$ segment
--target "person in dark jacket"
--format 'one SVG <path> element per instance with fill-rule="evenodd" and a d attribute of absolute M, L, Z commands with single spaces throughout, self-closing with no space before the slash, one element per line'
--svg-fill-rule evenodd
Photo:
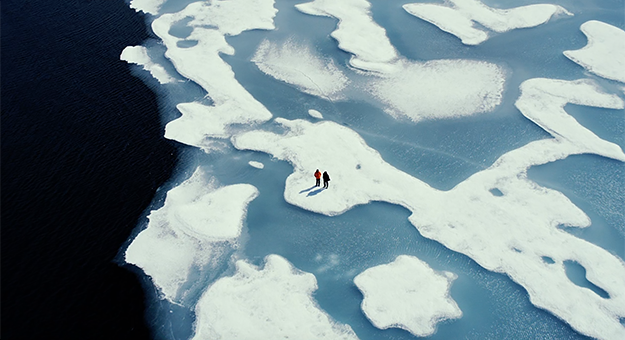
<path fill-rule="evenodd" d="M 324 188 L 328 188 L 329 183 L 330 179 L 330 178 L 327 172 L 324 171 L 323 175 L 324 187 Z"/>
<path fill-rule="evenodd" d="M 318 187 L 320 186 L 320 183 L 321 173 L 318 168 L 314 174 L 315 179 L 316 177 L 316 182 L 315 186 Z"/>

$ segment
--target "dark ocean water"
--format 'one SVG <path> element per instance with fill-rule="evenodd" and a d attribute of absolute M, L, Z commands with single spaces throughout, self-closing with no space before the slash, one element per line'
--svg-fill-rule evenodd
<path fill-rule="evenodd" d="M 145 295 L 139 277 L 116 263 L 115 258 L 149 205 L 157 190 L 171 175 L 177 156 L 175 145 L 164 138 L 155 95 L 137 78 L 131 75 L 128 65 L 118 59 L 124 46 L 139 44 L 148 37 L 144 20 L 122 0 L 98 1 L 28 1 L 6 0 L 1 5 L 1 42 L 2 222 L 2 339 L 146 339 L 151 337 L 145 321 Z"/>

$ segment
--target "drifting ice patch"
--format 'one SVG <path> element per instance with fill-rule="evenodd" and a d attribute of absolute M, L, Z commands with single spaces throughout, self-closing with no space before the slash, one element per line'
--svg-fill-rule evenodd
<path fill-rule="evenodd" d="M 277 255 L 268 255 L 265 260 L 265 266 L 261 270 L 243 261 L 237 261 L 235 276 L 223 278 L 217 281 L 203 294 L 196 308 L 196 333 L 193 339 L 327 339 L 358 339 L 351 327 L 337 323 L 318 307 L 312 297 L 313 292 L 317 289 L 316 279 L 312 274 L 303 272 L 295 268 L 285 259 Z"/>
<path fill-rule="evenodd" d="M 579 50 L 564 51 L 565 56 L 593 73 L 605 78 L 625 82 L 625 31 L 611 25 L 594 20 L 583 23 L 580 28 L 587 37 L 588 41 L 587 45 Z"/>
<path fill-rule="evenodd" d="M 238 184 L 218 188 L 206 179 L 206 175 L 198 168 L 190 178 L 177 187 L 169 191 L 163 207 L 150 213 L 148 227 L 139 233 L 125 252 L 125 261 L 141 268 L 161 291 L 165 298 L 173 302 L 186 303 L 186 298 L 203 288 L 201 278 L 209 275 L 210 270 L 214 270 L 237 245 L 249 202 L 258 195 L 257 188 L 248 184 Z"/>
<path fill-rule="evenodd" d="M 372 20 L 370 12 L 370 3 L 365 0 L 345 0 L 341 1 L 329 0 L 315 0 L 311 2 L 296 5 L 297 10 L 312 15 L 333 17 L 339 20 L 337 29 L 330 34 L 339 42 L 339 48 L 354 55 L 350 61 L 351 65 L 358 69 L 369 71 L 385 72 L 393 67 L 389 64 L 398 59 L 398 54 L 386 36 L 386 30 Z"/>
<path fill-rule="evenodd" d="M 277 79 L 296 86 L 303 92 L 331 100 L 343 99 L 339 92 L 347 86 L 348 80 L 330 59 L 324 59 L 310 50 L 309 47 L 297 44 L 292 41 L 288 41 L 281 46 L 276 43 L 264 40 L 258 48 L 252 60 L 258 67 L 263 72 Z"/>
<path fill-rule="evenodd" d="M 535 27 L 546 22 L 553 16 L 557 14 L 573 15 L 561 6 L 546 4 L 529 5 L 505 10 L 493 9 L 476 0 L 450 0 L 451 7 L 435 4 L 423 4 L 419 3 L 402 5 L 404 9 L 411 14 L 435 25 L 444 31 L 452 34 L 461 39 L 465 45 L 477 45 L 488 39 L 488 33 L 474 26 L 474 21 L 491 30 L 500 33 L 519 28 Z"/>
<path fill-rule="evenodd" d="M 318 111 L 313 109 L 309 109 L 311 110 L 308 110 L 308 113 L 311 117 L 319 119 L 323 119 L 323 115 Z"/>
<path fill-rule="evenodd" d="M 211 107 L 198 102 L 178 104 L 178 108 L 184 116 L 169 123 L 166 128 L 166 137 L 190 145 L 202 148 L 207 146 L 207 138 L 228 136 L 227 126 L 233 124 L 250 124 L 259 123 L 269 120 L 272 116 L 270 112 L 248 92 L 243 87 L 236 79 L 230 66 L 220 58 L 219 53 L 234 55 L 234 49 L 225 41 L 225 35 L 236 35 L 245 30 L 260 29 L 274 29 L 273 18 L 277 11 L 273 6 L 273 0 L 257 0 L 253 1 L 225 1 L 192 3 L 183 10 L 173 14 L 164 14 L 152 22 L 152 30 L 160 37 L 167 48 L 165 55 L 170 59 L 180 74 L 198 84 L 207 91 L 214 103 Z M 172 26 L 183 20 L 188 20 L 187 24 L 193 31 L 184 39 L 171 34 Z M 198 41 L 194 46 L 180 47 L 179 43 L 186 41 Z"/>
<path fill-rule="evenodd" d="M 548 163 L 578 153 L 595 151 L 584 143 L 574 143 L 562 138 L 535 141 L 503 155 L 489 168 L 473 175 L 450 191 L 442 192 L 386 163 L 376 151 L 368 146 L 357 133 L 341 125 L 328 121 L 315 124 L 302 120 L 275 119 L 289 130 L 283 135 L 260 131 L 252 131 L 233 137 L 233 144 L 238 148 L 266 152 L 293 165 L 294 173 L 287 177 L 284 196 L 286 201 L 308 210 L 332 216 L 342 213 L 354 206 L 372 201 L 382 201 L 404 206 L 413 213 L 409 219 L 423 236 L 438 241 L 451 250 L 467 255 L 487 270 L 504 273 L 526 289 L 533 304 L 551 312 L 581 333 L 601 339 L 625 339 L 625 331 L 618 318 L 625 316 L 625 264 L 617 257 L 597 246 L 558 229 L 558 225 L 588 227 L 591 220 L 565 196 L 560 192 L 541 187 L 527 179 L 527 170 L 530 166 Z M 585 92 L 590 88 L 572 81 L 571 91 L 563 91 L 561 97 L 541 96 L 522 96 L 520 109 L 528 117 L 557 115 L 563 101 L 606 107 L 623 104 L 613 97 L 596 92 Z M 610 295 L 605 300 L 593 292 L 572 283 L 566 275 L 563 262 L 572 259 L 587 268 L 587 279 Z M 313 196 L 301 194 L 302 189 L 309 188 L 314 168 L 327 169 L 332 179 L 329 188 Z M 496 196 L 491 193 L 491 188 L 497 188 L 506 195 Z M 611 153 L 619 159 L 625 159 L 622 153 Z M 545 263 L 545 257 L 551 258 L 554 264 Z M 601 151 L 610 148 L 598 143 Z"/>
<path fill-rule="evenodd" d="M 120 59 L 130 63 L 137 64 L 144 67 L 142 68 L 149 71 L 152 76 L 159 81 L 160 84 L 165 84 L 174 82 L 175 78 L 171 77 L 162 65 L 155 63 L 149 56 L 147 52 L 147 48 L 143 46 L 128 46 L 121 52 Z"/>
<path fill-rule="evenodd" d="M 262 169 L 264 168 L 264 164 L 260 162 L 254 161 L 249 161 L 248 164 L 253 167 L 258 169 Z"/>
<path fill-rule="evenodd" d="M 354 278 L 354 283 L 363 294 L 364 298 L 361 307 L 366 316 L 377 328 L 383 329 L 398 327 L 406 330 L 416 336 L 425 337 L 433 334 L 436 330 L 436 323 L 448 319 L 460 318 L 463 314 L 456 303 L 449 295 L 450 286 L 457 276 L 449 272 L 445 272 L 441 275 L 433 270 L 424 262 L 415 257 L 403 255 L 397 257 L 394 262 L 368 269 Z"/>

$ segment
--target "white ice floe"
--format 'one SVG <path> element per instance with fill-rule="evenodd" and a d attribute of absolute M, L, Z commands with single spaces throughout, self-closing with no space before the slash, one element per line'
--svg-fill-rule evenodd
<path fill-rule="evenodd" d="M 285 259 L 277 255 L 268 255 L 265 260 L 264 268 L 258 268 L 244 261 L 237 261 L 235 276 L 220 279 L 207 289 L 198 303 L 196 309 L 195 340 L 205 339 L 358 339 L 351 327 L 337 323 L 318 307 L 312 296 L 317 287 L 316 279 L 312 274 L 303 272 L 295 268 Z"/>
<path fill-rule="evenodd" d="M 588 41 L 587 45 L 579 50 L 564 51 L 565 56 L 593 73 L 605 78 L 625 82 L 625 31 L 614 26 L 594 20 L 583 23 L 580 28 L 587 37 Z"/>
<path fill-rule="evenodd" d="M 275 119 L 288 129 L 284 135 L 260 131 L 252 131 L 233 137 L 234 147 L 266 152 L 293 165 L 295 171 L 287 178 L 284 196 L 286 201 L 308 210 L 328 215 L 339 214 L 357 205 L 377 200 L 402 205 L 411 211 L 410 221 L 422 235 L 437 241 L 452 250 L 468 255 L 487 270 L 504 273 L 527 290 L 532 304 L 549 311 L 583 334 L 602 339 L 625 339 L 625 329 L 618 319 L 625 317 L 625 265 L 622 260 L 597 246 L 561 230 L 557 226 L 588 227 L 591 220 L 562 193 L 539 186 L 527 178 L 527 168 L 563 159 L 573 154 L 594 153 L 623 161 L 625 154 L 614 144 L 601 140 L 574 120 L 568 118 L 562 108 L 568 103 L 617 109 L 623 108 L 623 101 L 614 95 L 607 95 L 589 81 L 562 81 L 547 79 L 531 79 L 522 84 L 517 106 L 522 113 L 548 131 L 554 138 L 536 141 L 502 155 L 490 168 L 473 175 L 450 191 L 442 192 L 386 163 L 377 151 L 370 148 L 357 133 L 341 125 L 326 121 L 315 124 L 301 120 L 290 121 Z M 611 298 L 604 299 L 589 289 L 577 286 L 568 279 L 563 264 L 567 260 L 576 261 L 586 268 L 588 280 L 607 292 Z M 327 169 L 332 179 L 328 190 L 311 188 L 315 168 Z M 542 257 L 549 257 L 554 263 L 546 263 Z"/>
<path fill-rule="evenodd" d="M 160 84 L 165 84 L 174 82 L 175 78 L 171 77 L 162 65 L 155 63 L 148 54 L 147 48 L 143 46 L 128 46 L 121 52 L 120 59 L 125 61 L 129 63 L 133 63 L 142 66 L 145 70 L 149 71 L 152 76 L 159 81 Z"/>
<path fill-rule="evenodd" d="M 409 13 L 435 25 L 444 31 L 452 34 L 461 39 L 465 45 L 478 45 L 489 38 L 489 33 L 474 24 L 477 23 L 490 30 L 500 33 L 519 28 L 535 27 L 546 22 L 555 15 L 561 14 L 568 15 L 573 15 L 561 6 L 549 4 L 537 4 L 502 10 L 490 8 L 477 0 L 449 0 L 446 5 L 423 3 L 404 4 L 403 8 Z"/>
<path fill-rule="evenodd" d="M 334 17 L 339 20 L 337 29 L 330 34 L 339 42 L 339 48 L 354 55 L 350 62 L 354 68 L 370 71 L 386 72 L 392 67 L 391 63 L 398 59 L 398 54 L 386 36 L 386 30 L 375 23 L 371 17 L 369 1 L 363 0 L 345 0 L 341 1 L 329 0 L 315 0 L 311 2 L 296 5 L 297 9 L 305 14 Z"/>
<path fill-rule="evenodd" d="M 339 92 L 346 87 L 348 80 L 331 59 L 325 59 L 315 53 L 307 46 L 296 43 L 290 40 L 281 45 L 266 40 L 261 43 L 252 60 L 261 71 L 277 79 L 296 86 L 303 92 L 330 100 L 343 99 Z"/>
<path fill-rule="evenodd" d="M 253 167 L 258 169 L 262 169 L 264 168 L 264 164 L 260 162 L 254 161 L 249 161 L 248 164 Z"/>
<path fill-rule="evenodd" d="M 467 60 L 435 60 L 424 63 L 403 61 L 396 63 L 397 72 L 372 79 L 367 88 L 373 95 L 386 104 L 384 111 L 397 118 L 406 117 L 415 122 L 425 119 L 434 119 L 466 116 L 478 113 L 491 111 L 501 102 L 505 81 L 505 73 L 501 67 L 491 63 Z"/>
<path fill-rule="evenodd" d="M 125 261 L 139 267 L 149 276 L 165 298 L 173 302 L 184 303 L 187 296 L 202 288 L 202 279 L 209 275 L 208 271 L 217 267 L 228 253 L 237 247 L 237 241 L 240 235 L 249 202 L 258 195 L 257 188 L 248 184 L 238 184 L 217 188 L 199 167 L 190 178 L 168 192 L 163 207 L 150 213 L 148 227 L 139 233 L 126 250 Z"/>
<path fill-rule="evenodd" d="M 361 307 L 366 316 L 377 328 L 384 329 L 395 327 L 404 329 L 416 336 L 425 337 L 433 334 L 436 330 L 436 324 L 442 320 L 459 318 L 463 315 L 454 300 L 450 297 L 449 290 L 453 281 L 458 277 L 450 272 L 437 273 L 424 262 L 415 257 L 403 255 L 397 257 L 394 262 L 368 269 L 354 278 L 354 283 L 363 294 L 364 298 Z"/>
<path fill-rule="evenodd" d="M 251 124 L 264 122 L 272 117 L 271 113 L 247 91 L 243 87 L 235 78 L 234 73 L 229 65 L 221 59 L 220 53 L 234 55 L 234 49 L 225 41 L 225 35 L 236 35 L 245 30 L 260 29 L 274 29 L 273 18 L 276 13 L 272 0 L 231 1 L 201 2 L 192 3 L 180 12 L 162 15 L 152 23 L 152 29 L 162 40 L 167 48 L 165 55 L 170 59 L 180 74 L 198 84 L 207 91 L 214 104 L 210 106 L 197 102 L 178 104 L 183 117 L 169 123 L 166 128 L 166 137 L 192 146 L 205 147 L 209 137 L 228 137 L 227 127 L 232 124 Z M 173 25 L 187 19 L 187 25 L 193 29 L 188 37 L 182 38 L 169 34 Z"/>
<path fill-rule="evenodd" d="M 138 12 L 142 11 L 148 14 L 157 15 L 160 8 L 165 2 L 167 0 L 130 0 L 130 8 L 134 9 Z"/>
<path fill-rule="evenodd" d="M 319 119 L 323 119 L 323 115 L 318 111 L 313 109 L 309 109 L 311 110 L 308 110 L 308 113 L 311 117 Z"/>

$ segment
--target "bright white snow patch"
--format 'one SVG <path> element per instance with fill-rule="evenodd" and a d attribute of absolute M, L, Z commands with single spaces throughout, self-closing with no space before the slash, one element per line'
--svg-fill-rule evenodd
<path fill-rule="evenodd" d="M 289 130 L 283 135 L 261 131 L 252 131 L 233 137 L 233 144 L 238 148 L 266 152 L 293 165 L 295 171 L 287 178 L 284 196 L 287 202 L 311 211 L 335 216 L 357 205 L 377 200 L 401 205 L 413 212 L 409 219 L 422 235 L 441 243 L 449 249 L 468 255 L 487 270 L 504 273 L 527 290 L 532 303 L 555 314 L 581 333 L 602 339 L 625 338 L 625 330 L 619 321 L 625 314 L 625 265 L 622 260 L 597 246 L 558 229 L 559 225 L 583 227 L 590 225 L 590 219 L 562 193 L 541 187 L 527 179 L 527 168 L 551 162 L 579 153 L 595 153 L 625 161 L 625 155 L 616 145 L 600 139 L 573 120 L 562 116 L 565 103 L 622 109 L 624 103 L 617 96 L 605 94 L 586 80 L 569 82 L 546 79 L 532 79 L 521 85 L 522 95 L 516 103 L 522 113 L 552 134 L 555 138 L 536 141 L 503 155 L 490 168 L 477 173 L 447 192 L 440 191 L 386 163 L 377 151 L 369 147 L 357 133 L 336 123 L 326 121 L 315 124 L 302 120 L 274 120 Z M 567 260 L 575 260 L 587 269 L 587 279 L 607 292 L 611 298 L 605 299 L 588 289 L 577 286 L 568 279 L 563 264 Z M 327 169 L 332 179 L 329 189 L 310 189 L 312 174 L 315 168 Z M 543 261 L 543 255 L 552 258 L 554 263 L 549 265 Z M 493 195 L 491 189 L 498 189 L 504 195 Z"/>
<path fill-rule="evenodd" d="M 588 38 L 588 42 L 586 46 L 579 50 L 564 51 L 565 56 L 593 73 L 605 78 L 625 82 L 625 31 L 616 27 L 596 20 L 592 20 L 584 23 L 580 27 L 582 31 Z"/>
<path fill-rule="evenodd" d="M 364 298 L 361 307 L 366 316 L 377 328 L 384 329 L 395 327 L 404 329 L 416 336 L 425 337 L 433 334 L 436 330 L 435 326 L 438 322 L 448 319 L 454 319 L 462 317 L 462 312 L 449 294 L 449 290 L 453 281 L 458 277 L 450 272 L 437 273 L 424 262 L 415 257 L 403 255 L 397 257 L 395 261 L 391 263 L 370 268 L 354 278 L 354 283 L 363 294 Z"/>
<path fill-rule="evenodd" d="M 269 255 L 262 270 L 241 260 L 236 263 L 236 273 L 231 277 L 225 277 L 215 282 L 202 296 L 196 307 L 197 318 L 195 339 L 329 339 L 358 339 L 351 327 L 337 323 L 318 307 L 312 296 L 317 287 L 316 279 L 312 274 L 303 272 L 295 268 L 285 259 L 277 255 Z"/>
<path fill-rule="evenodd" d="M 120 59 L 130 63 L 141 65 L 146 70 L 150 72 L 150 74 L 162 84 L 170 83 L 175 81 L 175 78 L 171 77 L 162 65 L 153 62 L 153 60 L 149 57 L 148 52 L 146 47 L 142 46 L 128 46 L 121 52 Z"/>
<path fill-rule="evenodd" d="M 148 227 L 139 233 L 127 249 L 125 255 L 125 262 L 139 266 L 160 290 L 166 299 L 176 302 L 183 302 L 193 286 L 200 284 L 196 289 L 201 289 L 201 278 L 217 266 L 229 250 L 236 248 L 249 202 L 258 195 L 257 188 L 248 184 L 239 184 L 216 188 L 199 167 L 189 179 L 169 191 L 163 207 L 150 213 Z"/>
<path fill-rule="evenodd" d="M 415 122 L 425 119 L 447 118 L 471 115 L 477 113 L 490 111 L 500 104 L 505 81 L 505 73 L 498 65 L 484 62 L 465 60 L 435 60 L 424 63 L 417 63 L 405 61 L 396 63 L 397 72 L 387 74 L 371 81 L 367 87 L 369 91 L 387 105 L 384 111 L 395 117 L 405 116 Z"/>
<path fill-rule="evenodd" d="M 160 37 L 167 48 L 165 55 L 170 59 L 180 74 L 198 84 L 207 91 L 215 105 L 209 106 L 197 102 L 179 104 L 178 108 L 183 113 L 182 117 L 169 123 L 166 128 L 166 137 L 186 144 L 203 148 L 209 147 L 211 137 L 228 137 L 227 126 L 233 124 L 254 124 L 269 120 L 272 116 L 270 112 L 248 92 L 243 87 L 236 79 L 230 66 L 220 58 L 221 53 L 233 55 L 235 51 L 225 40 L 225 35 L 236 35 L 245 30 L 274 28 L 273 21 L 276 11 L 273 5 L 273 0 L 255 0 L 251 1 L 232 1 L 198 2 L 190 4 L 182 11 L 172 14 L 164 14 L 152 22 L 152 30 Z M 170 30 L 174 24 L 190 18 L 187 25 L 193 29 L 190 35 L 183 39 L 170 34 Z M 195 45 L 184 45 L 185 42 L 195 43 Z"/>
<path fill-rule="evenodd" d="M 330 34 L 339 42 L 339 48 L 354 55 L 350 62 L 353 67 L 364 70 L 384 72 L 389 69 L 389 64 L 397 59 L 398 55 L 395 49 L 387 38 L 385 29 L 375 23 L 371 17 L 369 1 L 363 0 L 315 0 L 311 2 L 296 5 L 297 9 L 306 14 L 333 17 L 339 20 L 337 29 Z"/>
<path fill-rule="evenodd" d="M 253 167 L 258 169 L 262 169 L 264 168 L 264 164 L 260 162 L 254 161 L 249 161 L 248 164 Z"/>
<path fill-rule="evenodd" d="M 296 86 L 303 92 L 331 100 L 343 99 L 339 92 L 346 87 L 348 80 L 331 59 L 325 59 L 315 53 L 307 46 L 298 44 L 290 40 L 280 46 L 276 43 L 264 40 L 258 48 L 252 60 L 259 68 L 263 72 L 277 79 Z"/>
<path fill-rule="evenodd" d="M 449 0 L 451 6 L 425 3 L 404 4 L 403 8 L 409 13 L 435 25 L 444 31 L 452 34 L 461 39 L 464 44 L 471 45 L 477 45 L 488 39 L 488 33 L 475 26 L 474 22 L 493 31 L 500 33 L 519 28 L 535 27 L 548 21 L 553 16 L 557 14 L 573 15 L 561 6 L 546 4 L 538 4 L 525 6 L 504 10 L 490 8 L 477 0 Z"/>
<path fill-rule="evenodd" d="M 130 0 L 130 7 L 136 10 L 137 12 L 142 11 L 145 13 L 154 15 L 158 14 L 159 9 L 166 0 Z"/>
<path fill-rule="evenodd" d="M 313 109 L 309 109 L 311 110 L 308 110 L 308 113 L 311 117 L 319 119 L 323 119 L 323 115 L 318 111 Z"/>

